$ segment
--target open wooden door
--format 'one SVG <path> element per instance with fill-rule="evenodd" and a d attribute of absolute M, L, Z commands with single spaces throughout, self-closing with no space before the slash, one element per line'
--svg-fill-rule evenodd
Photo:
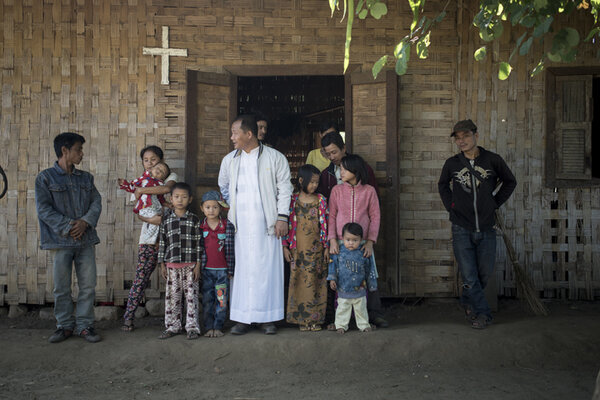
<path fill-rule="evenodd" d="M 381 212 L 381 225 L 378 242 L 375 247 L 376 258 L 379 275 L 379 288 L 382 295 L 393 296 L 400 295 L 401 277 L 399 261 L 398 184 L 397 109 L 397 92 L 398 78 L 394 71 L 380 73 L 375 81 L 371 73 L 353 73 L 346 76 L 345 122 L 347 150 L 362 156 L 373 169 L 378 181 Z"/>
<path fill-rule="evenodd" d="M 200 213 L 200 202 L 202 194 L 209 190 L 218 189 L 218 176 L 221 160 L 231 149 L 230 134 L 230 125 L 237 112 L 237 76 L 227 73 L 211 73 L 187 70 L 186 133 L 186 148 L 185 179 L 194 189 L 194 201 L 191 209 L 196 213 Z"/>

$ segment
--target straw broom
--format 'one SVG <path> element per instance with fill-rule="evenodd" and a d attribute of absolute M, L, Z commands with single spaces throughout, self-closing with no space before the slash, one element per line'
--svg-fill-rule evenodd
<path fill-rule="evenodd" d="M 548 315 L 548 311 L 547 309 L 538 296 L 530 276 L 526 272 L 524 268 L 520 264 L 516 256 L 513 246 L 506 233 L 503 221 L 498 211 L 496 211 L 496 220 L 502 234 L 503 239 L 515 273 L 515 281 L 517 289 L 517 295 L 523 299 L 535 315 Z"/>

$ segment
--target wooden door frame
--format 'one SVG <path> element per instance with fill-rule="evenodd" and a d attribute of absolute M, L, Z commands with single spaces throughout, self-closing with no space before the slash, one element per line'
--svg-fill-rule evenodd
<path fill-rule="evenodd" d="M 227 73 L 220 73 L 206 72 L 194 70 L 187 70 L 186 75 L 186 94 L 185 127 L 185 157 L 184 174 L 186 182 L 193 182 L 197 185 L 215 186 L 218 183 L 212 178 L 202 178 L 197 176 L 197 149 L 198 147 L 197 126 L 198 117 L 196 107 L 197 97 L 198 99 L 197 87 L 198 83 L 202 83 L 223 86 L 229 86 L 231 91 L 229 120 L 232 121 L 236 116 L 235 110 L 237 109 L 237 76 Z"/>
<path fill-rule="evenodd" d="M 224 66 L 222 73 L 208 72 L 190 69 L 186 70 L 186 91 L 185 130 L 185 157 L 184 174 L 186 182 L 194 182 L 211 186 L 216 184 L 213 179 L 197 178 L 197 156 L 196 151 L 198 143 L 196 132 L 198 115 L 196 111 L 195 104 L 198 95 L 197 88 L 197 83 L 215 84 L 225 86 L 229 85 L 231 90 L 229 124 L 237 115 L 237 92 L 238 88 L 237 77 L 242 76 L 248 77 L 253 76 L 259 77 L 268 76 L 321 76 L 328 75 L 345 76 L 345 90 L 346 94 L 351 90 L 350 81 L 351 72 L 360 68 L 361 64 L 351 64 L 348 68 L 346 75 L 343 74 L 343 70 L 341 64 L 320 64 L 316 65 L 306 64 L 294 64 L 290 65 L 232 65 Z M 347 134 L 346 138 L 348 150 L 351 149 L 352 138 L 351 130 L 346 129 Z M 345 107 L 345 115 L 346 127 L 348 127 L 348 120 L 351 120 L 351 108 Z"/>

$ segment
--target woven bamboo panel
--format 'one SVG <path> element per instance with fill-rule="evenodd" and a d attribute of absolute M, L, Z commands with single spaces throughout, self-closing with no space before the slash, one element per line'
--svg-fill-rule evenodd
<path fill-rule="evenodd" d="M 331 16 L 327 3 L 319 0 L 255 1 L 130 0 L 126 2 L 82 0 L 0 0 L 0 161 L 9 178 L 9 193 L 0 202 L 0 304 L 52 302 L 52 266 L 50 253 L 40 250 L 34 199 L 34 177 L 55 160 L 51 139 L 63 130 L 79 131 L 86 139 L 82 169 L 92 172 L 103 199 L 103 212 L 97 228 L 102 242 L 97 248 L 98 277 L 97 300 L 122 304 L 134 275 L 140 224 L 134 216 L 127 195 L 116 187 L 117 177 L 132 178 L 143 173 L 138 153 L 145 145 L 156 144 L 164 148 L 166 161 L 181 177 L 185 176 L 187 70 L 224 73 L 224 66 L 255 66 L 336 64 L 342 69 L 345 26 Z M 543 187 L 544 150 L 546 137 L 544 76 L 529 80 L 528 74 L 541 50 L 532 48 L 532 55 L 517 60 L 512 78 L 504 82 L 497 80 L 495 52 L 506 60 L 517 32 L 506 32 L 505 39 L 494 46 L 487 61 L 476 64 L 471 54 L 481 43 L 471 23 L 476 1 L 449 2 L 446 19 L 435 29 L 428 60 L 411 59 L 409 72 L 399 80 L 398 135 L 400 226 L 399 240 L 401 287 L 395 291 L 407 296 L 446 296 L 456 294 L 456 273 L 450 243 L 450 226 L 437 192 L 437 180 L 444 160 L 457 151 L 447 136 L 456 119 L 473 118 L 481 129 L 483 146 L 502 155 L 517 175 L 519 186 L 502 211 L 517 253 L 545 296 L 593 299 L 599 295 L 600 283 L 599 215 L 600 193 L 598 189 L 552 189 Z M 379 21 L 356 20 L 351 55 L 364 72 L 384 53 L 392 51 L 397 40 L 407 33 L 412 16 L 407 2 L 402 1 L 388 3 L 389 15 Z M 188 49 L 188 57 L 170 58 L 169 85 L 161 85 L 160 57 L 142 56 L 142 47 L 160 47 L 162 26 L 169 26 L 170 48 Z M 379 122 L 364 115 L 374 139 L 365 142 L 354 136 L 355 151 L 375 163 L 381 148 Z M 515 286 L 512 268 L 498 242 L 498 293 L 513 295 Z M 201 145 L 217 159 L 229 150 L 211 141 L 229 132 L 225 121 L 219 121 Z M 587 46 L 578 57 L 578 65 L 597 65 L 594 46 Z M 160 283 L 155 275 L 146 297 L 160 297 Z M 214 160 L 198 155 L 198 173 Z M 432 10 L 444 8 L 446 1 L 430 1 L 426 7 Z M 587 19 L 580 26 L 590 28 Z"/>

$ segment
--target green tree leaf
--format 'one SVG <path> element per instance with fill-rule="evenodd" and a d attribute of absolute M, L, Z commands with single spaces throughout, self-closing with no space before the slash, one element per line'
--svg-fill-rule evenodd
<path fill-rule="evenodd" d="M 554 62 L 560 62 L 562 59 L 560 54 L 553 53 L 551 52 L 546 53 L 546 54 L 548 58 L 549 59 Z"/>
<path fill-rule="evenodd" d="M 419 10 L 421 9 L 423 4 L 425 0 L 407 0 L 409 1 L 409 5 L 413 13 L 413 21 L 412 21 L 410 29 L 411 33 L 412 33 L 417 25 L 418 21 Z"/>
<path fill-rule="evenodd" d="M 370 12 L 372 16 L 376 19 L 380 19 L 383 16 L 387 14 L 387 7 L 385 3 L 380 2 L 373 4 L 370 8 Z"/>
<path fill-rule="evenodd" d="M 501 80 L 506 80 L 509 76 L 512 70 L 512 69 L 511 65 L 506 62 L 501 62 L 499 67 L 499 71 L 498 78 Z"/>
<path fill-rule="evenodd" d="M 416 45 L 416 49 L 418 57 L 422 59 L 426 59 L 428 56 L 428 48 L 430 44 L 430 36 L 431 32 L 429 31 L 427 34 L 419 39 Z"/>
<path fill-rule="evenodd" d="M 551 15 L 548 18 L 541 23 L 537 25 L 534 29 L 533 33 L 533 37 L 538 37 L 548 32 L 549 29 L 554 19 Z"/>
<path fill-rule="evenodd" d="M 548 0 L 534 0 L 533 2 L 535 10 L 538 11 L 539 11 L 546 7 L 548 4 Z"/>
<path fill-rule="evenodd" d="M 572 47 L 578 46 L 580 38 L 578 31 L 572 28 L 568 27 L 564 29 L 567 33 L 566 38 L 567 43 Z"/>
<path fill-rule="evenodd" d="M 521 44 L 527 33 L 528 32 L 525 32 L 518 38 L 515 46 L 509 57 L 509 62 L 510 62 L 518 50 L 521 45 Z"/>
<path fill-rule="evenodd" d="M 408 62 L 410 58 L 410 46 L 407 42 L 401 41 L 397 47 L 398 51 L 395 55 L 397 59 L 395 70 L 398 75 L 403 75 L 407 72 Z M 400 46 L 399 48 L 398 50 L 398 46 Z"/>
<path fill-rule="evenodd" d="M 441 22 L 446 15 L 447 14 L 445 10 L 438 14 L 434 20 L 437 23 Z"/>
<path fill-rule="evenodd" d="M 587 36 L 584 41 L 586 42 L 590 40 L 591 38 L 597 34 L 600 34 L 600 27 L 595 27 L 597 28 L 592 29 Z M 600 0 L 598 0 L 599 1 L 600 3 Z"/>
<path fill-rule="evenodd" d="M 401 40 L 396 46 L 394 50 L 394 56 L 395 58 L 399 58 L 402 52 L 404 52 L 407 45 L 407 44 L 406 40 Z"/>
<path fill-rule="evenodd" d="M 386 64 L 388 60 L 388 55 L 384 55 L 373 65 L 372 70 L 373 78 L 376 79 L 378 75 L 381 70 Z"/>
<path fill-rule="evenodd" d="M 369 11 L 366 9 L 361 10 L 358 14 L 358 17 L 361 19 L 365 19 L 367 16 Z"/>
<path fill-rule="evenodd" d="M 484 59 L 486 56 L 487 51 L 485 46 L 482 46 L 474 52 L 474 58 L 476 61 L 480 61 Z"/>
<path fill-rule="evenodd" d="M 544 60 L 542 59 L 533 70 L 530 76 L 532 77 L 538 74 L 544 70 Z"/>
<path fill-rule="evenodd" d="M 397 75 L 404 75 L 407 71 L 407 60 L 403 58 L 401 58 L 397 60 L 395 68 L 395 71 Z"/>
<path fill-rule="evenodd" d="M 329 0 L 329 4 L 331 11 L 331 16 L 332 18 L 335 11 L 337 7 L 338 10 L 339 9 L 338 0 Z"/>
<path fill-rule="evenodd" d="M 527 55 L 529 51 L 533 41 L 533 37 L 531 36 L 524 42 L 519 51 L 519 54 L 522 56 Z"/>
<path fill-rule="evenodd" d="M 536 18 L 530 15 L 528 15 L 526 16 L 520 20 L 520 24 L 525 27 L 528 28 L 529 28 L 533 27 L 536 22 Z"/>

